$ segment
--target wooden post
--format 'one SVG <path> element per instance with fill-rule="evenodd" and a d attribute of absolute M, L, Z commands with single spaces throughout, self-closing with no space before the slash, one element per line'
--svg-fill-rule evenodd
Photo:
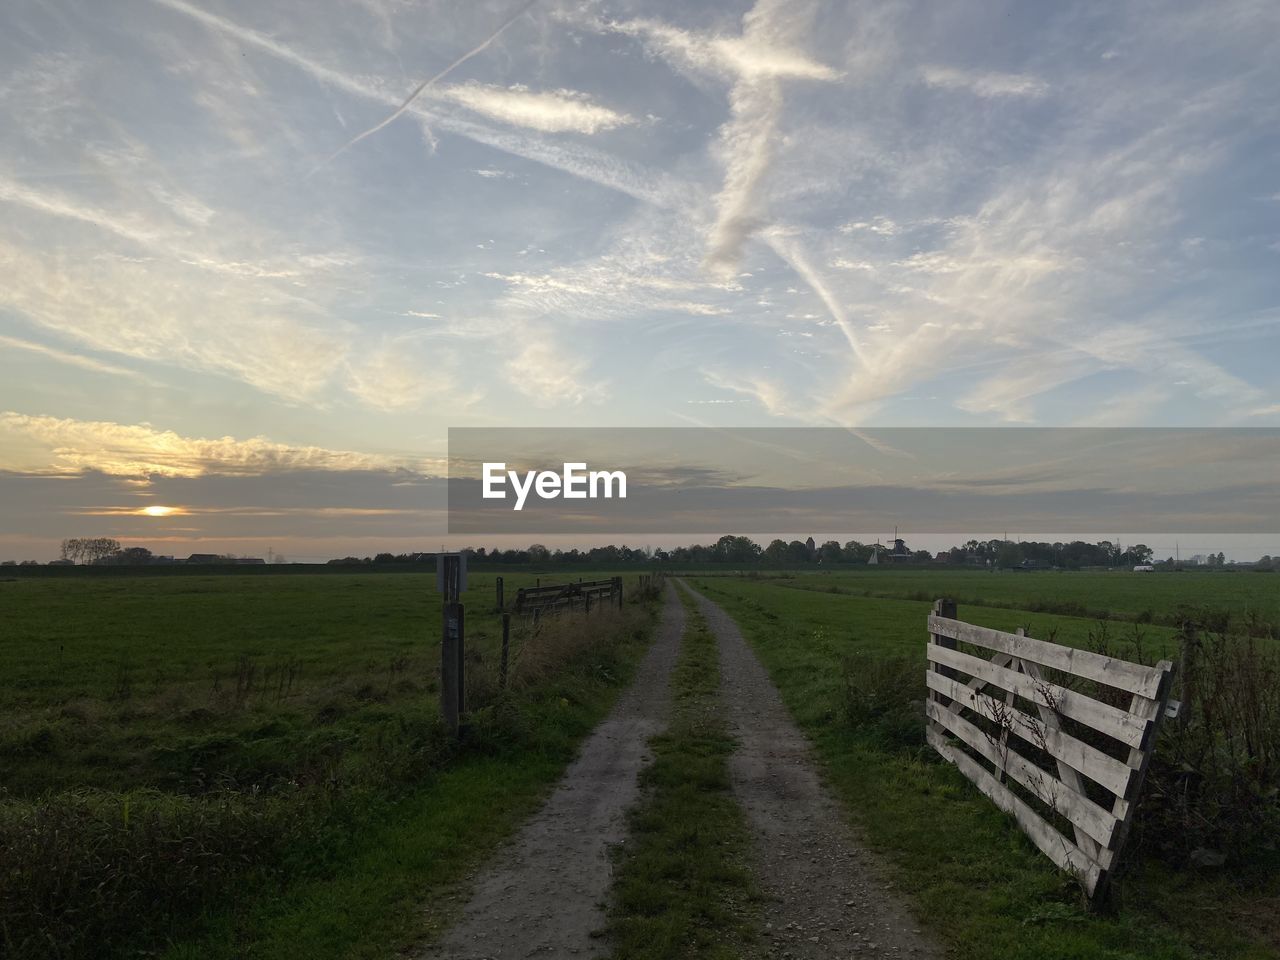
<path fill-rule="evenodd" d="M 442 631 L 440 696 L 442 715 L 447 729 L 451 735 L 457 736 L 462 708 L 461 698 L 462 676 L 462 604 L 446 602 L 443 607 L 443 627 Z"/>
<path fill-rule="evenodd" d="M 502 634 L 500 668 L 499 685 L 501 691 L 506 689 L 508 677 L 509 653 L 510 627 L 510 614 L 505 612 L 502 615 Z"/>
<path fill-rule="evenodd" d="M 586 592 L 583 596 L 584 598 L 585 614 L 589 615 L 591 611 L 591 596 L 590 592 Z"/>
<path fill-rule="evenodd" d="M 1114 858 L 1123 846 L 1137 811 L 1138 801 L 1154 749 L 1176 671 L 1174 665 L 1168 661 L 1161 661 L 1156 665 L 1163 673 L 1155 699 L 1149 699 L 1134 693 L 1128 711 L 1147 725 L 1147 736 L 1142 746 L 1130 749 L 1127 764 L 1134 772 L 1129 781 L 1128 790 L 1124 796 L 1117 796 L 1113 804 L 1112 812 L 1118 823 L 1113 835 L 1111 847 Z M 1113 870 L 1107 868 L 1101 874 L 1088 902 L 1089 910 L 1096 910 L 1107 902 Z"/>
<path fill-rule="evenodd" d="M 1188 620 L 1183 622 L 1180 640 L 1180 655 L 1179 674 L 1181 679 L 1180 704 L 1178 719 L 1179 724 L 1185 727 L 1190 721 L 1192 707 L 1197 694 L 1196 685 L 1198 674 L 1198 661 L 1201 644 L 1196 624 Z"/>
<path fill-rule="evenodd" d="M 451 736 L 458 736 L 461 715 L 465 708 L 463 692 L 465 684 L 464 671 L 464 609 L 459 597 L 465 585 L 465 557 L 460 554 L 442 554 L 437 556 L 437 584 L 443 596 L 442 614 L 441 667 L 440 701 L 442 717 Z"/>
<path fill-rule="evenodd" d="M 951 619 L 957 619 L 957 603 L 951 598 L 940 598 L 935 602 L 932 613 L 936 616 Z M 954 639 L 937 634 L 930 634 L 930 642 L 939 646 L 955 650 L 958 642 Z M 935 664 L 931 668 L 937 672 L 952 679 L 957 677 L 956 672 L 950 668 Z M 940 693 L 930 690 L 930 698 L 945 707 L 949 705 L 946 697 Z"/>
<path fill-rule="evenodd" d="M 496 597 L 496 608 L 499 612 L 504 609 L 504 581 L 502 576 L 498 576 L 495 581 Z"/>

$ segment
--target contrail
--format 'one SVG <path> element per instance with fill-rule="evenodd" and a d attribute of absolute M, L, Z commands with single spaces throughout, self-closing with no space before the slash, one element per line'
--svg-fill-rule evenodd
<path fill-rule="evenodd" d="M 330 163 L 340 155 L 359 142 L 383 129 L 404 114 L 425 89 L 441 80 L 458 67 L 490 46 L 513 23 L 535 4 L 538 0 L 527 0 L 499 26 L 497 30 L 477 46 L 457 59 L 442 70 L 417 86 L 396 110 L 380 122 L 349 140 L 319 164 L 308 174 L 308 178 Z"/>

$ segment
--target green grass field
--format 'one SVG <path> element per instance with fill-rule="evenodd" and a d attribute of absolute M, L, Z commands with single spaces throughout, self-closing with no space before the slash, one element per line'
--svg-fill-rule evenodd
<path fill-rule="evenodd" d="M 961 619 L 1006 630 L 1024 626 L 1030 635 L 1085 646 L 1105 631 L 1114 654 L 1146 659 L 1177 654 L 1174 629 L 1124 620 L 1108 622 L 1021 609 L 1018 604 L 1041 608 L 1064 602 L 1101 603 L 1127 613 L 1152 607 L 1154 621 L 1175 617 L 1181 594 L 1142 576 L 1064 575 L 875 571 L 862 573 L 743 577 L 690 577 L 690 583 L 724 606 L 735 618 L 776 682 L 789 709 L 816 745 L 830 781 L 870 844 L 890 859 L 896 877 L 961 958 L 1019 960 L 1050 958 L 1280 957 L 1280 881 L 1274 863 L 1245 870 L 1201 873 L 1173 868 L 1143 854 L 1141 840 L 1134 845 L 1132 870 L 1119 882 L 1115 911 L 1106 917 L 1086 914 L 1073 883 L 1054 869 L 1001 813 L 923 745 L 919 703 L 910 704 L 911 689 L 898 691 L 891 706 L 849 717 L 851 671 L 874 671 L 877 665 L 906 661 L 906 678 L 924 667 L 926 600 L 896 597 L 957 595 Z M 1274 578 L 1188 577 L 1200 599 L 1242 615 L 1269 600 L 1253 584 L 1270 585 Z"/>
<path fill-rule="evenodd" d="M 457 881 L 532 812 L 629 677 L 653 625 L 651 604 L 514 633 L 513 689 L 499 697 L 496 685 L 499 630 L 492 575 L 472 575 L 467 602 L 469 684 L 476 711 L 461 749 L 448 742 L 437 716 L 440 604 L 430 573 L 53 577 L 0 581 L 0 855 L 11 868 L 0 880 L 0 952 L 19 958 L 125 957 L 149 950 L 173 960 L 386 957 L 406 948 L 447 921 Z M 1116 960 L 1280 957 L 1280 883 L 1274 859 L 1198 873 L 1153 855 L 1140 832 L 1112 915 L 1087 915 L 1072 882 L 1051 868 L 1004 816 L 923 746 L 914 671 L 923 666 L 924 622 L 934 596 L 951 595 L 966 621 L 1079 645 L 1105 643 L 1114 654 L 1148 660 L 1176 656 L 1181 618 L 1240 624 L 1270 646 L 1280 577 L 1247 574 L 1011 573 L 886 569 L 687 576 L 736 618 L 824 762 L 827 777 L 863 833 L 959 958 Z M 743 841 L 719 779 L 726 745 L 714 716 L 714 662 L 696 620 L 674 682 L 679 706 L 672 736 L 657 743 L 644 806 L 636 812 L 636 858 L 623 864 L 613 927 L 618 946 L 644 956 L 646 898 L 679 894 L 682 944 L 711 947 L 688 930 L 744 931 L 729 904 L 747 895 L 728 853 Z M 893 673 L 904 662 L 909 686 L 871 692 L 872 706 L 852 705 L 850 670 Z M 698 836 L 726 845 L 689 873 L 679 819 L 707 820 Z M 508 597 L 539 575 L 503 573 Z"/>
<path fill-rule="evenodd" d="M 1184 618 L 1220 623 L 1228 614 L 1238 626 L 1256 618 L 1270 624 L 1280 623 L 1280 577 L 1272 573 L 1185 571 L 1159 574 L 1124 571 L 991 571 L 971 569 L 912 569 L 887 567 L 792 573 L 764 573 L 760 576 L 801 589 L 844 592 L 852 595 L 927 601 L 946 595 L 965 605 L 983 605 L 1087 617 L 1176 625 Z"/>
<path fill-rule="evenodd" d="M 501 630 L 492 576 L 473 576 L 466 594 L 468 695 L 474 710 L 461 748 L 450 743 L 436 714 L 441 606 L 432 575 L 308 575 L 21 579 L 0 582 L 4 627 L 0 635 L 0 847 L 0 858 L 13 867 L 0 882 L 0 952 L 17 957 L 123 956 L 167 945 L 171 957 L 337 957 L 381 956 L 430 932 L 446 912 L 422 909 L 432 890 L 449 885 L 530 813 L 627 680 L 648 639 L 652 605 L 547 619 L 537 631 L 516 620 L 509 691 L 496 690 Z M 536 576 L 503 574 L 508 598 Z"/>

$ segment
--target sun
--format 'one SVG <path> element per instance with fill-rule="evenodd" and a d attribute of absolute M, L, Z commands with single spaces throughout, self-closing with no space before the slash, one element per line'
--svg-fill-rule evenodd
<path fill-rule="evenodd" d="M 151 505 L 141 509 L 139 513 L 146 516 L 160 518 L 172 516 L 181 512 L 180 508 L 168 506 L 155 505 Z"/>

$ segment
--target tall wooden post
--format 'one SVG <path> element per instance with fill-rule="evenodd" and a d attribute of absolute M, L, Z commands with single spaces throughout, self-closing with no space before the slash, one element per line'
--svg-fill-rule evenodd
<path fill-rule="evenodd" d="M 496 599 L 496 608 L 499 612 L 504 609 L 504 581 L 502 576 L 498 576 L 495 581 Z"/>
<path fill-rule="evenodd" d="M 940 598 L 935 602 L 932 613 L 936 616 L 942 618 L 957 619 L 957 603 L 951 598 Z M 930 642 L 937 645 L 951 649 L 955 649 L 958 645 L 956 639 L 937 634 L 930 634 Z M 931 669 L 943 675 L 953 679 L 957 676 L 953 669 L 936 664 L 932 664 Z M 943 706 L 947 706 L 947 698 L 935 691 L 930 690 L 930 698 Z"/>
<path fill-rule="evenodd" d="M 465 629 L 464 609 L 460 596 L 466 585 L 466 566 L 463 554 L 438 554 L 437 559 L 437 587 L 443 596 L 442 614 L 441 665 L 440 702 L 443 721 L 450 734 L 457 737 L 461 716 L 465 709 L 464 645 Z"/>
<path fill-rule="evenodd" d="M 1180 655 L 1179 674 L 1181 679 L 1180 702 L 1178 721 L 1181 726 L 1185 726 L 1190 722 L 1192 706 L 1197 695 L 1196 682 L 1197 682 L 1200 641 L 1196 624 L 1189 620 L 1183 622 L 1180 640 Z"/>

